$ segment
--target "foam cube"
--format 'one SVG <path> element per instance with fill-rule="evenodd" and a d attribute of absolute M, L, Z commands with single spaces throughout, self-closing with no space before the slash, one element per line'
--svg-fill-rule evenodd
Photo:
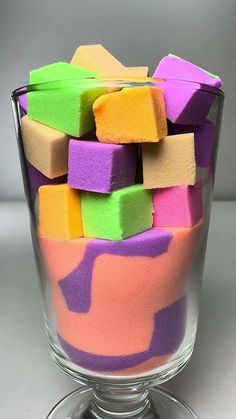
<path fill-rule="evenodd" d="M 67 175 L 56 177 L 52 179 L 49 178 L 44 175 L 38 170 L 28 162 L 26 162 L 28 176 L 31 192 L 34 195 L 36 195 L 40 186 L 44 185 L 53 184 L 57 184 L 66 183 L 67 181 Z"/>
<path fill-rule="evenodd" d="M 31 120 L 26 114 L 21 120 L 21 130 L 25 155 L 28 162 L 47 177 L 51 179 L 66 174 L 68 165 L 68 151 L 69 137 L 63 133 L 38 122 Z"/>
<path fill-rule="evenodd" d="M 154 72 L 153 77 L 158 78 L 164 78 L 177 79 L 196 82 L 219 88 L 223 85 L 222 81 L 218 75 L 214 75 L 190 62 L 183 59 L 173 54 L 169 54 L 168 56 L 163 57 Z"/>
<path fill-rule="evenodd" d="M 208 167 L 212 159 L 213 155 L 214 140 L 216 132 L 214 125 L 208 121 L 201 126 L 183 125 L 174 124 L 170 123 L 168 125 L 168 130 L 169 134 L 176 134 L 192 132 L 194 133 L 195 156 L 197 167 Z"/>
<path fill-rule="evenodd" d="M 127 77 L 131 76 L 138 77 L 146 77 L 148 72 L 148 67 L 126 67 L 119 61 L 106 49 L 100 44 L 93 45 L 83 45 L 77 48 L 72 58 L 71 63 L 85 68 L 89 70 L 97 72 L 100 76 L 109 77 Z"/>
<path fill-rule="evenodd" d="M 222 87 L 222 80 L 217 76 L 208 72 L 193 64 L 176 56 L 170 54 L 161 60 L 152 77 L 159 78 L 167 78 L 167 80 L 161 83 L 157 83 L 157 86 L 163 88 L 165 98 L 167 118 L 174 123 L 185 124 L 202 125 L 207 117 L 211 107 L 215 99 L 215 95 L 211 91 L 207 91 L 207 88 L 202 87 L 200 83 L 216 87 Z"/>
<path fill-rule="evenodd" d="M 167 134 L 167 125 L 165 111 L 165 105 L 162 90 L 157 87 L 143 87 L 127 88 L 120 91 L 100 96 L 94 103 L 93 108 L 96 124 L 96 134 L 100 142 L 108 143 L 157 142 Z"/>
<path fill-rule="evenodd" d="M 137 77 L 144 78 L 148 76 L 149 68 L 146 66 L 139 66 L 135 67 L 126 67 L 126 77 Z"/>
<path fill-rule="evenodd" d="M 183 185 L 193 185 L 196 180 L 196 165 L 194 151 L 194 137 L 193 133 L 168 136 L 156 144 L 143 144 L 142 148 L 143 154 L 143 170 L 144 186 L 149 189 Z"/>
<path fill-rule="evenodd" d="M 196 162 L 198 167 L 207 167 L 210 165 L 213 158 L 213 153 L 214 143 L 216 132 L 216 128 L 212 123 L 208 122 L 206 122 L 203 126 L 199 127 L 194 131 L 195 145 L 195 154 Z"/>
<path fill-rule="evenodd" d="M 27 112 L 27 95 L 25 94 L 21 95 L 19 97 L 19 102 L 20 106 L 26 114 Z"/>
<path fill-rule="evenodd" d="M 121 145 L 113 144 L 103 144 L 90 141 L 80 141 L 71 139 L 69 143 L 68 184 L 73 188 L 89 191 L 108 193 L 125 187 L 134 184 L 135 182 L 137 155 L 137 150 L 136 145 L 132 144 Z"/>
<path fill-rule="evenodd" d="M 79 192 L 69 188 L 67 184 L 63 184 L 59 185 L 44 185 L 39 188 L 39 230 L 40 234 L 54 238 L 61 239 L 73 239 L 83 236 L 83 231 L 81 217 L 81 213 L 80 196 Z"/>
<path fill-rule="evenodd" d="M 83 222 L 84 236 L 113 240 L 121 240 L 132 236 L 148 229 L 152 227 L 152 203 L 150 191 L 145 190 L 142 185 L 137 184 L 129 187 L 118 190 L 109 195 L 89 192 L 81 192 L 81 205 Z"/>
<path fill-rule="evenodd" d="M 207 118 L 216 96 L 210 92 L 201 88 L 200 84 L 183 81 L 166 79 L 167 80 L 160 83 L 156 81 L 155 85 L 163 89 L 166 109 L 166 113 L 167 117 L 171 122 L 185 125 L 189 124 L 196 125 L 202 125 Z"/>
<path fill-rule="evenodd" d="M 155 227 L 191 227 L 197 223 L 201 218 L 203 214 L 202 201 L 202 185 L 199 179 L 193 186 L 180 186 L 165 188 L 160 188 L 153 191 L 154 224 Z"/>
<path fill-rule="evenodd" d="M 67 63 L 59 62 L 31 71 L 30 76 L 30 84 L 37 84 L 54 81 L 52 84 L 48 84 L 43 88 L 27 93 L 28 105 L 28 114 L 30 118 L 70 135 L 78 137 L 90 130 L 94 127 L 94 120 L 92 110 L 92 105 L 96 98 L 105 92 L 105 88 L 101 87 L 96 87 L 96 81 L 87 79 L 86 84 L 80 80 L 88 78 L 95 77 L 96 73 L 90 71 Z M 57 83 L 55 81 L 64 80 Z M 77 83 L 72 80 L 78 80 Z"/>

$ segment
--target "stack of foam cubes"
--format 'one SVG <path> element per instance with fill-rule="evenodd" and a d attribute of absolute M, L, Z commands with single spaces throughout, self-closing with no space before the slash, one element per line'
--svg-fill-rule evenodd
<path fill-rule="evenodd" d="M 216 127 L 206 119 L 215 97 L 195 88 L 188 80 L 217 87 L 222 84 L 218 77 L 172 54 L 162 58 L 151 79 L 146 79 L 149 67 L 126 67 L 100 45 L 86 45 L 77 49 L 70 63 L 59 62 L 31 71 L 30 84 L 48 83 L 39 89 L 28 92 L 26 96 L 20 98 L 20 103 L 25 112 L 21 122 L 23 144 L 32 196 L 38 199 L 38 236 L 42 254 L 47 267 L 52 291 L 52 304 L 56 319 L 56 333 L 66 355 L 81 367 L 104 372 L 128 373 L 149 370 L 162 364 L 175 353 L 183 340 L 186 326 L 186 276 L 197 250 L 203 221 L 202 180 L 197 177 L 197 170 L 203 168 L 210 172 Z M 108 82 L 113 79 L 137 80 L 123 88 L 118 84 Z"/>

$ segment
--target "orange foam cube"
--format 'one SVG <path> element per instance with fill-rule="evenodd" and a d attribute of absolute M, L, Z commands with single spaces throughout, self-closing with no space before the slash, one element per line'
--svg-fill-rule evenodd
<path fill-rule="evenodd" d="M 80 198 L 79 191 L 69 188 L 67 184 L 61 184 L 57 185 L 44 185 L 39 188 L 39 228 L 40 234 L 54 238 L 61 239 L 73 239 L 84 236 L 83 235 L 82 221 L 81 214 Z"/>
<path fill-rule="evenodd" d="M 107 143 L 119 143 L 117 144 L 128 143 L 157 142 L 167 135 L 167 125 L 165 109 L 165 105 L 162 88 L 144 86 L 142 87 L 126 88 L 120 91 L 102 95 L 94 102 L 93 107 L 96 125 L 96 135 L 100 142 Z"/>

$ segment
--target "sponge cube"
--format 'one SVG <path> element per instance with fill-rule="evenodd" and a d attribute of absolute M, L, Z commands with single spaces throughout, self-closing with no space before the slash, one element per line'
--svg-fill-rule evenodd
<path fill-rule="evenodd" d="M 71 63 L 85 68 L 89 70 L 97 72 L 100 76 L 109 77 L 126 77 L 131 76 L 142 77 L 146 77 L 148 72 L 148 67 L 126 67 L 119 61 L 106 49 L 100 44 L 93 45 L 83 45 L 77 48 L 72 58 Z"/>
<path fill-rule="evenodd" d="M 202 188 L 201 181 L 199 180 L 192 186 L 180 186 L 157 189 L 153 191 L 154 223 L 154 227 L 191 227 L 199 222 L 202 216 Z"/>
<path fill-rule="evenodd" d="M 169 55 L 162 58 L 155 71 L 152 77 L 160 78 L 164 78 L 177 79 L 196 82 L 220 88 L 223 84 L 219 76 L 213 74 L 201 68 L 196 65 L 173 54 L 169 54 Z"/>
<path fill-rule="evenodd" d="M 56 177 L 52 179 L 49 178 L 44 175 L 28 162 L 26 162 L 27 171 L 31 193 L 34 195 L 36 195 L 40 186 L 45 185 L 66 183 L 67 181 L 67 175 Z"/>
<path fill-rule="evenodd" d="M 216 133 L 216 128 L 213 123 L 207 122 L 202 126 L 197 128 L 194 134 L 195 142 L 195 150 L 196 162 L 198 167 L 207 167 L 210 165 L 213 158 L 213 153 L 214 141 Z"/>
<path fill-rule="evenodd" d="M 196 65 L 173 54 L 169 54 L 169 55 L 162 58 L 155 71 L 152 77 L 160 78 L 164 78 L 177 79 L 196 82 L 220 88 L 223 84 L 219 76 L 213 74 L 201 68 Z"/>
<path fill-rule="evenodd" d="M 195 125 L 202 125 L 205 121 L 209 113 L 211 107 L 215 99 L 215 95 L 201 88 L 201 84 L 177 80 L 167 80 L 160 83 L 154 83 L 158 86 L 163 89 L 165 101 L 167 118 L 172 122 L 184 125 L 190 124 Z"/>
<path fill-rule="evenodd" d="M 26 115 L 21 120 L 21 128 L 24 150 L 26 158 L 28 162 L 47 177 L 51 179 L 57 177 L 61 176 L 67 173 L 68 159 L 68 149 L 69 137 L 61 132 L 42 124 L 32 120 Z"/>
<path fill-rule="evenodd" d="M 212 74 L 197 66 L 179 57 L 172 54 L 169 55 L 162 58 L 153 75 L 154 78 L 166 78 L 167 80 L 161 84 L 157 83 L 164 91 L 167 118 L 173 122 L 181 124 L 190 124 L 199 125 L 203 124 L 209 112 L 211 106 L 215 98 L 215 95 L 201 88 L 201 83 L 218 88 L 222 86 L 222 80 L 216 75 Z M 192 83 L 187 83 L 186 81 L 194 82 Z"/>
<path fill-rule="evenodd" d="M 40 89 L 27 93 L 28 107 L 28 114 L 30 118 L 70 135 L 77 137 L 82 135 L 94 127 L 94 120 L 92 112 L 92 105 L 96 98 L 105 92 L 105 88 L 101 87 L 96 87 L 96 81 L 87 79 L 86 84 L 81 79 L 95 77 L 96 73 L 90 71 L 71 64 L 60 62 L 31 71 L 30 76 L 30 83 L 37 84 L 54 81 L 53 85 L 50 83 Z M 63 81 L 55 83 L 58 79 Z M 71 80 L 77 80 L 77 83 Z"/>
<path fill-rule="evenodd" d="M 83 233 L 81 217 L 80 197 L 79 192 L 69 188 L 67 184 L 61 184 L 57 185 L 44 185 L 39 188 L 39 228 L 40 234 L 58 239 L 72 239 L 82 237 Z"/>
<path fill-rule="evenodd" d="M 183 185 L 193 185 L 196 180 L 196 167 L 194 151 L 194 137 L 193 133 L 189 133 L 185 134 L 168 136 L 156 144 L 143 144 L 142 148 L 143 156 L 143 170 L 144 186 L 149 189 Z"/>
<path fill-rule="evenodd" d="M 152 201 L 150 191 L 144 189 L 142 185 L 137 184 L 129 187 L 118 190 L 109 195 L 105 195 L 91 192 L 81 192 L 81 204 L 84 233 L 85 237 L 92 237 L 111 240 L 122 240 L 149 229 L 152 225 Z"/>
<path fill-rule="evenodd" d="M 216 132 L 215 125 L 208 121 L 203 124 L 204 125 L 194 127 L 190 125 L 183 125 L 173 124 L 169 122 L 168 126 L 168 130 L 169 134 L 176 134 L 194 132 L 195 153 L 196 165 L 199 167 L 208 167 L 210 164 L 213 156 L 213 152 L 214 140 Z"/>
<path fill-rule="evenodd" d="M 46 82 L 66 80 L 77 80 L 84 79 L 90 77 L 94 77 L 97 75 L 96 72 L 92 71 L 64 62 L 56 62 L 30 71 L 30 84 L 36 84 Z"/>
<path fill-rule="evenodd" d="M 27 95 L 25 94 L 21 95 L 20 95 L 18 100 L 19 100 L 20 107 L 22 108 L 25 113 L 27 113 Z"/>
<path fill-rule="evenodd" d="M 96 124 L 96 134 L 100 142 L 108 143 L 157 142 L 167 134 L 167 126 L 165 110 L 165 105 L 162 90 L 156 87 L 146 87 L 127 88 L 118 92 L 102 95 L 94 102 L 93 108 Z"/>
<path fill-rule="evenodd" d="M 137 152 L 136 145 L 132 144 L 123 145 L 111 144 L 102 144 L 97 142 L 87 141 L 80 141 L 72 139 L 69 141 L 68 183 L 72 188 L 103 193 L 109 193 L 115 190 L 131 185 L 135 183 Z"/>
<path fill-rule="evenodd" d="M 149 68 L 146 66 L 139 66 L 135 67 L 126 67 L 126 72 L 125 76 L 128 77 L 137 77 L 144 78 L 148 76 Z"/>

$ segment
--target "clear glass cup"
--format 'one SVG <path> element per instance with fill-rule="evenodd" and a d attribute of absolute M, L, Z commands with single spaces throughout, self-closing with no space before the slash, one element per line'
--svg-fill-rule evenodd
<path fill-rule="evenodd" d="M 28 204 L 33 245 L 42 294 L 45 324 L 51 356 L 59 367 L 80 384 L 78 390 L 63 399 L 48 415 L 48 419 L 111 418 L 143 418 L 176 419 L 197 417 L 189 407 L 159 386 L 177 374 L 187 363 L 193 351 L 197 327 L 199 300 L 202 279 L 213 188 L 224 95 L 221 90 L 193 82 L 167 79 L 157 80 L 147 78 L 142 80 L 108 79 L 67 80 L 26 86 L 15 90 L 11 96 L 26 198 Z M 51 182 L 45 178 L 39 178 L 26 159 L 22 137 L 21 120 L 27 112 L 26 94 L 34 95 L 34 100 L 41 100 L 44 94 L 50 95 L 52 104 L 56 95 L 66 89 L 69 95 L 81 94 L 81 89 L 104 89 L 111 91 L 127 88 L 158 85 L 167 93 L 169 88 L 179 93 L 183 87 L 192 95 L 192 99 L 183 110 L 177 127 L 169 122 L 169 134 L 196 131 L 200 127 L 192 125 L 193 112 L 189 107 L 198 112 L 198 123 L 208 121 L 213 127 L 213 138 L 208 162 L 197 166 L 197 177 L 201 181 L 203 204 L 202 218 L 192 227 L 186 227 L 181 230 L 183 234 L 178 235 L 178 229 L 171 230 L 174 235 L 173 246 L 163 255 L 147 255 L 148 243 L 144 244 L 141 253 L 133 247 L 134 256 L 124 256 L 104 250 L 91 258 L 88 251 L 86 255 L 81 247 L 76 248 L 77 239 L 69 241 L 76 245 L 72 248 L 68 242 L 59 241 L 50 243 L 40 235 L 38 228 L 38 186 Z M 60 280 L 64 279 L 73 271 L 78 282 L 82 277 L 81 293 L 92 293 L 87 284 L 96 260 L 96 268 L 103 272 L 93 289 L 93 301 L 88 310 L 71 310 L 65 302 L 66 294 L 62 292 Z M 136 282 L 128 281 L 136 273 Z M 108 258 L 112 258 L 112 263 L 106 265 Z M 80 269 L 83 260 L 84 271 Z M 76 287 L 72 292 L 79 292 Z M 96 309 L 91 310 L 92 303 Z M 65 178 L 57 182 L 65 182 Z"/>

